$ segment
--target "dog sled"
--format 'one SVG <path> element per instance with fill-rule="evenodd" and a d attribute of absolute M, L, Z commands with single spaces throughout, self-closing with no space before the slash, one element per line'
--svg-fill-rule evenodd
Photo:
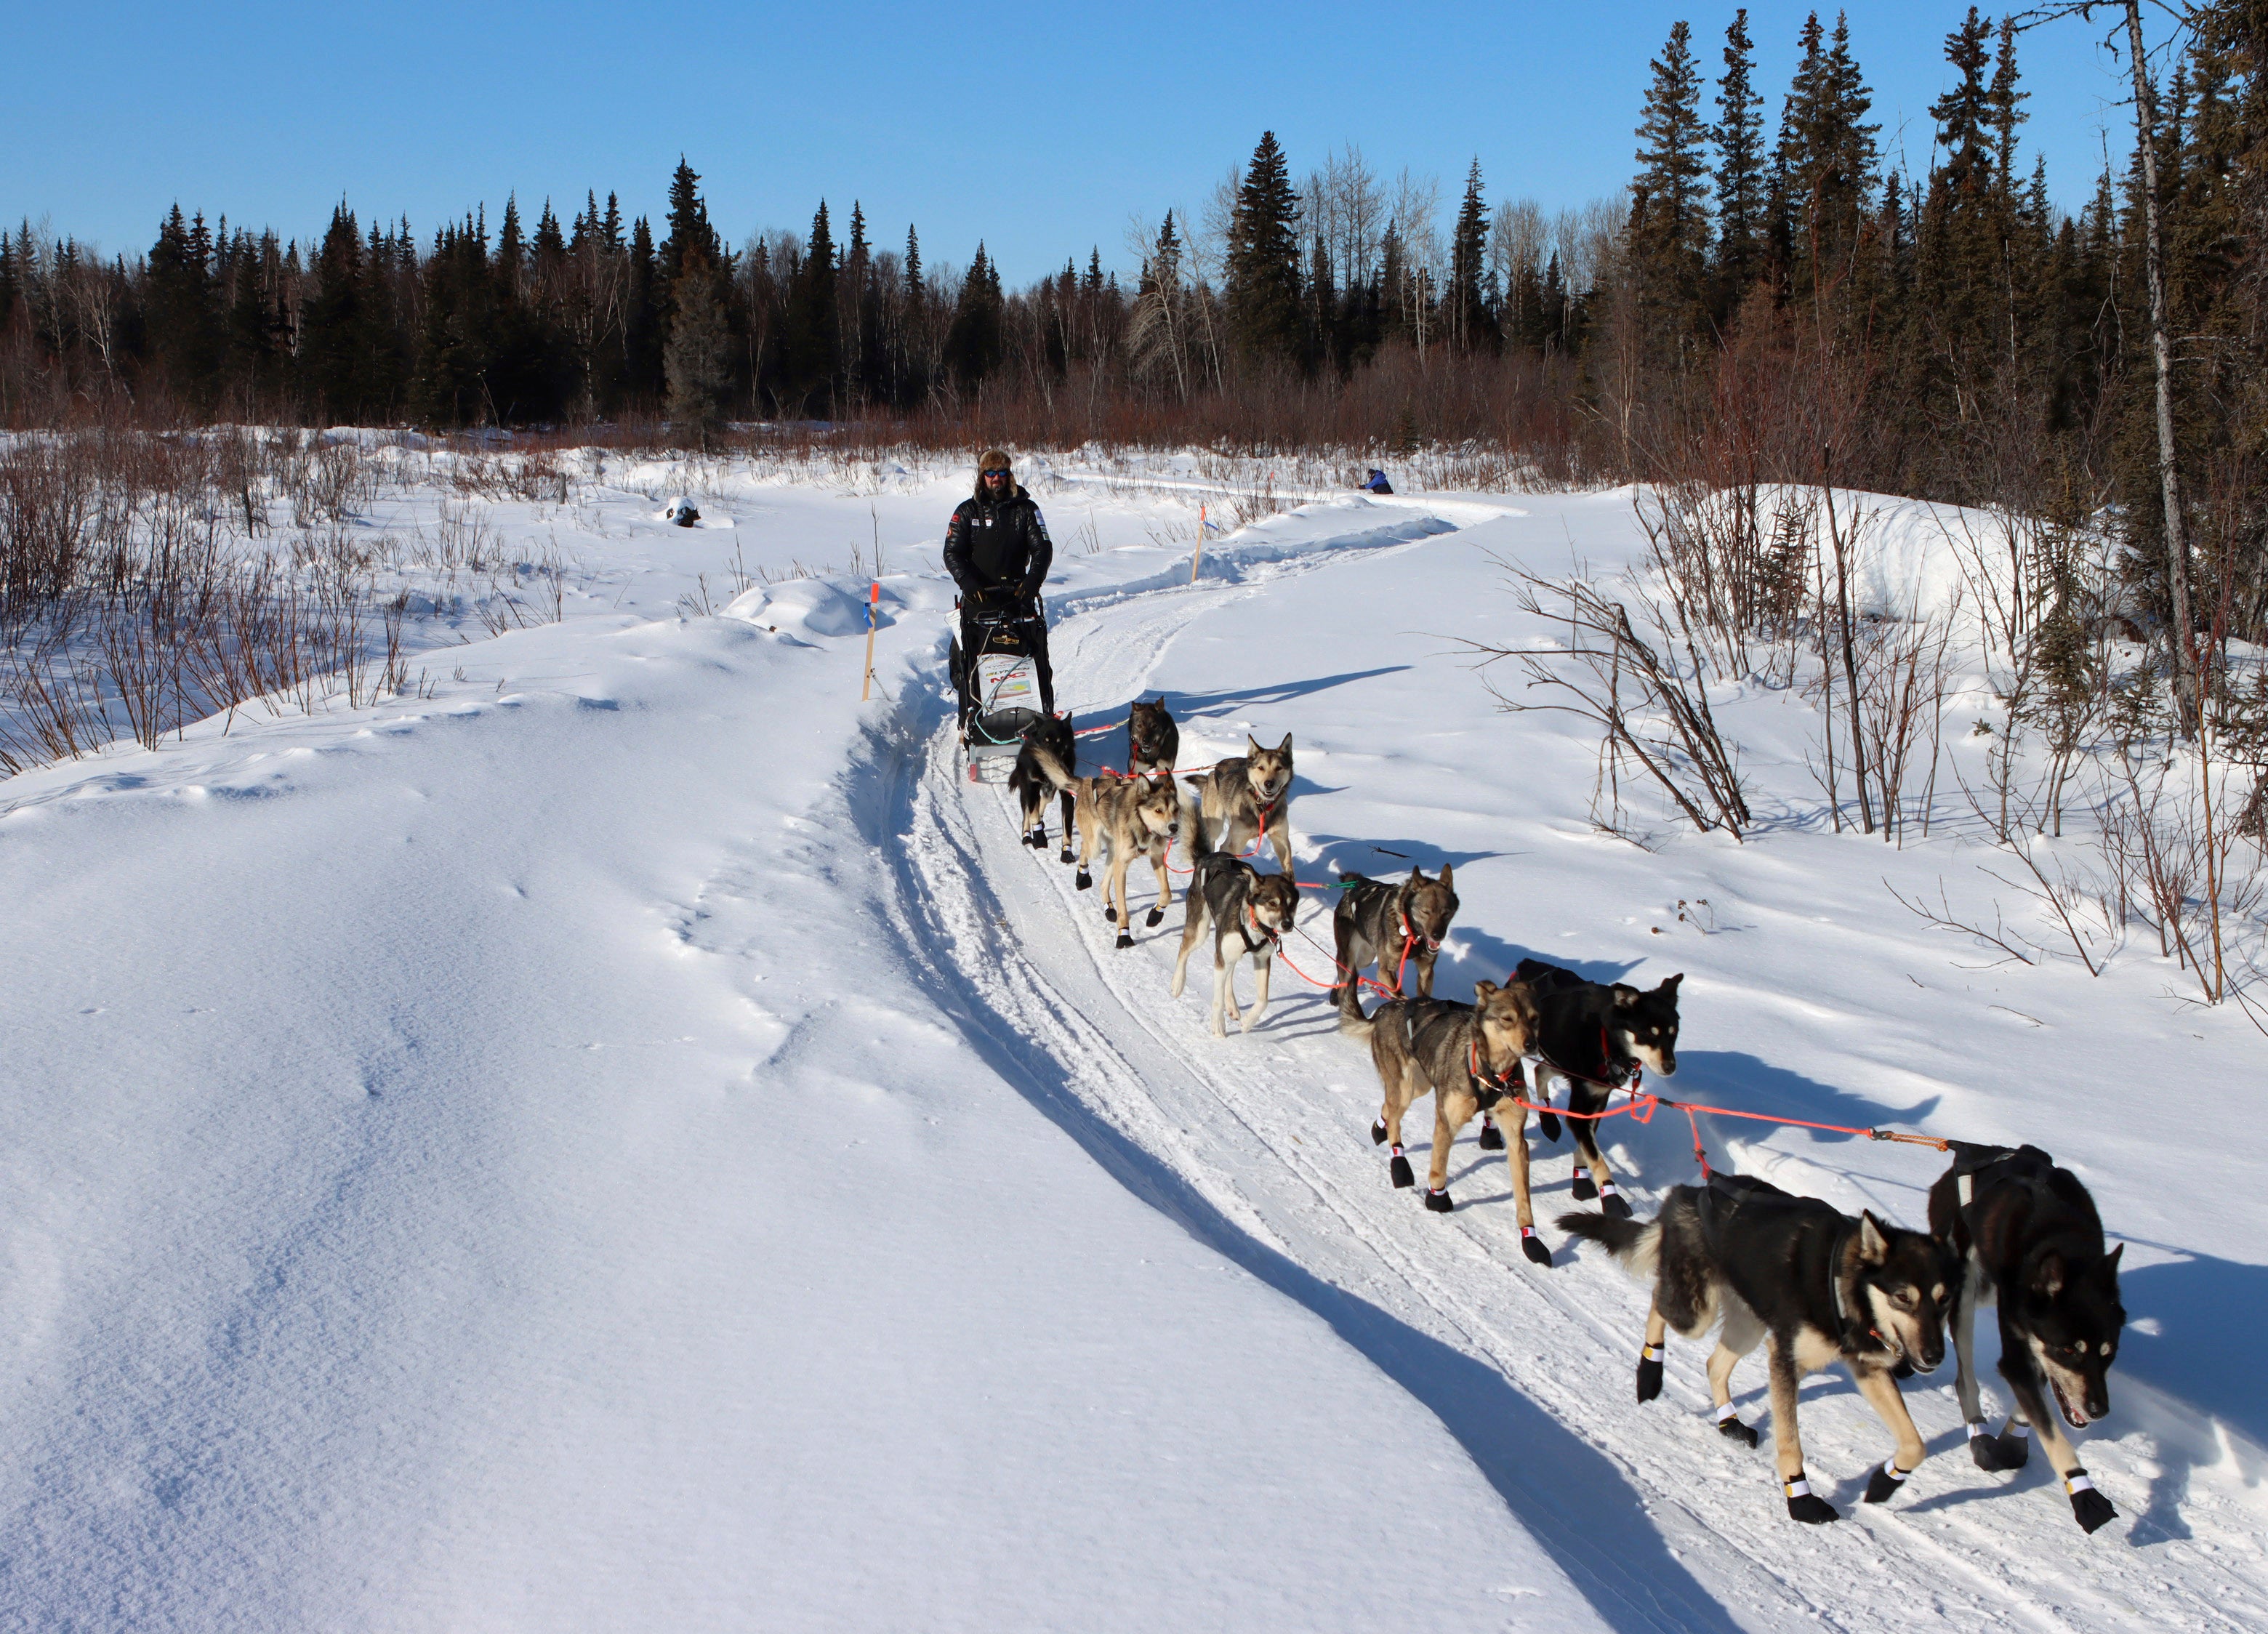
<path fill-rule="evenodd" d="M 1044 717 L 1037 656 L 1046 636 L 1043 615 L 1019 611 L 999 614 L 979 611 L 969 614 L 963 625 L 975 637 L 975 651 L 964 651 L 956 641 L 953 653 L 954 681 L 963 703 L 961 739 L 970 783 L 1001 784 L 1006 782 L 1027 729 Z"/>

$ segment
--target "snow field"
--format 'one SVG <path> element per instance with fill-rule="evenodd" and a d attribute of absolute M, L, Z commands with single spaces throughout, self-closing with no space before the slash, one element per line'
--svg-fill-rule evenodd
<path fill-rule="evenodd" d="M 965 473 L 848 493 L 776 481 L 690 492 L 731 534 L 654 526 L 661 471 L 583 502 L 568 618 L 438 656 L 431 697 L 190 733 L 0 783 L 0 998 L 7 1025 L 0 1407 L 26 1451 L 0 1464 L 0 1617 L 29 1626 L 1368 1627 L 1409 1616 L 1480 1627 L 1662 1629 L 2255 1627 L 2264 1619 L 2259 1406 L 2236 1359 L 2260 1347 L 2259 1121 L 2225 1092 L 2257 1076 L 2249 1028 L 2176 1005 L 2146 961 L 1999 971 L 1890 902 L 1881 882 L 1977 897 L 1970 856 L 1823 834 L 1800 754 L 1812 712 L 1781 694 L 1712 697 L 1757 781 L 1757 838 L 1611 840 L 1587 820 L 1596 746 L 1555 717 L 1501 717 L 1452 643 L 1518 632 L 1492 553 L 1544 572 L 1637 552 L 1628 495 L 1317 503 L 1214 546 L 1189 586 L 1184 497 L 1102 488 L 1081 549 L 1070 470 L 1051 517 L 1058 693 L 1094 725 L 1163 689 L 1192 764 L 1292 732 L 1300 875 L 1456 864 L 1462 907 L 1436 987 L 1453 997 L 1532 952 L 1603 978 L 1688 973 L 1676 1095 L 1807 1117 L 2043 1144 L 2088 1181 L 2126 1256 L 2130 1343 L 2082 1454 L 2123 1519 L 2084 1539 L 2044 1468 L 1988 1477 L 1967 1461 L 1947 1370 L 1905 1390 L 1933 1456 L 1889 1507 L 1855 1504 L 1888 1437 L 1838 1373 L 1804 1391 L 1810 1475 L 1847 1518 L 1823 1531 L 1787 1522 L 1763 1450 L 1731 1448 L 1706 1421 L 1702 1347 L 1673 1343 L 1663 1402 L 1629 1400 L 1644 1292 L 1559 1239 L 1570 1143 L 1537 1147 L 1537 1207 L 1554 1269 L 1520 1260 L 1501 1156 L 1460 1150 L 1446 1218 L 1387 1187 L 1367 1055 L 1287 969 L 1260 1031 L 1211 1040 L 1203 988 L 1166 997 L 1180 908 L 1125 953 L 1066 869 L 1017 843 L 1005 792 L 961 782 L 940 692 L 949 600 L 933 548 Z M 1713 1160 L 1917 1225 L 1937 1153 L 1730 1122 L 1705 1129 Z M 748 570 L 841 560 L 887 543 L 878 702 L 858 708 L 852 578 L 754 590 L 737 619 L 672 615 L 728 545 Z M 1605 1146 L 1638 1212 L 1692 1171 L 1683 1119 L 1607 1124 Z M 1756 1363 L 1734 1375 L 1745 1417 L 1765 1417 Z M 1293 937 L 1291 960 L 1327 980 L 1330 957 Z"/>

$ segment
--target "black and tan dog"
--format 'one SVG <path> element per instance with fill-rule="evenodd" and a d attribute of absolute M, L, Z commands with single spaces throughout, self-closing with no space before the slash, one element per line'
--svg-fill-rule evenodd
<path fill-rule="evenodd" d="M 1288 815 L 1293 772 L 1292 738 L 1288 732 L 1278 747 L 1264 748 L 1248 734 L 1248 754 L 1219 761 L 1205 777 L 1186 779 L 1201 798 L 1197 821 L 1219 826 L 1216 850 L 1240 856 L 1263 834 L 1275 850 L 1279 868 L 1287 874 L 1293 872 Z"/>
<path fill-rule="evenodd" d="M 1454 1207 L 1447 1188 L 1447 1169 L 1454 1137 L 1477 1110 L 1498 1121 L 1510 1111 L 1526 1118 L 1510 1101 L 1524 1093 L 1523 1056 L 1531 1049 L 1535 1022 L 1535 1001 L 1523 983 L 1513 982 L 1501 988 L 1484 981 L 1476 983 L 1474 1005 L 1424 997 L 1388 1001 L 1366 1019 L 1344 1029 L 1367 1037 L 1383 1093 L 1381 1113 L 1370 1131 L 1374 1144 L 1390 1145 L 1389 1179 L 1395 1188 L 1408 1188 L 1415 1181 L 1403 1146 L 1402 1118 L 1414 1100 L 1430 1092 L 1435 1098 L 1436 1122 L 1425 1206 L 1446 1213 Z M 1524 1141 L 1515 1141 L 1512 1162 L 1520 1206 L 1523 1250 L 1535 1259 L 1543 1247 L 1534 1238 L 1526 1199 Z"/>
<path fill-rule="evenodd" d="M 1052 751 L 1042 746 L 1034 754 L 1049 782 L 1073 795 L 1073 821 L 1080 839 L 1076 886 L 1084 891 L 1094 884 L 1089 869 L 1099 851 L 1107 855 L 1110 869 L 1103 895 L 1105 920 L 1120 927 L 1116 946 L 1121 949 L 1133 946 L 1124 885 L 1128 870 L 1137 855 L 1146 858 L 1154 869 L 1159 895 L 1145 921 L 1152 928 L 1160 924 L 1172 899 L 1166 855 L 1180 828 L 1183 806 L 1171 776 L 1123 777 L 1110 774 L 1076 778 Z"/>
<path fill-rule="evenodd" d="M 1638 1401 L 1653 1400 L 1660 1392 L 1666 1328 L 1696 1339 L 1723 1321 L 1707 1372 L 1720 1432 L 1754 1446 L 1759 1439 L 1732 1404 L 1729 1379 L 1738 1361 L 1767 1340 L 1777 1471 L 1792 1519 L 1810 1523 L 1838 1519 L 1835 1507 L 1810 1490 L 1796 1418 L 1800 1378 L 1839 1361 L 1896 1439 L 1896 1451 L 1870 1477 L 1864 1501 L 1881 1504 L 1894 1496 L 1927 1454 L 1894 1380 L 1903 1364 L 1926 1373 L 1944 1359 L 1943 1324 L 1955 1267 L 1934 1237 L 1883 1223 L 1868 1211 L 1854 1220 L 1822 1201 L 1795 1196 L 1754 1177 L 1713 1174 L 1705 1186 L 1671 1189 L 1655 1221 L 1643 1224 L 1599 1212 L 1561 1215 L 1560 1229 L 1605 1246 L 1632 1276 L 1655 1283 L 1636 1379 Z"/>
<path fill-rule="evenodd" d="M 1130 706 L 1127 775 L 1173 773 L 1177 762 L 1179 740 L 1178 729 L 1161 696 L 1151 702 L 1137 700 Z"/>
<path fill-rule="evenodd" d="M 2093 1483 L 2047 1406 L 2051 1394 L 2066 1424 L 2076 1431 L 2108 1415 L 2107 1373 L 2118 1350 L 2125 1318 L 2117 1277 L 2124 1244 L 2106 1254 L 2100 1218 L 2085 1187 L 2043 1151 L 1953 1143 L 1954 1163 L 1929 1193 L 1930 1229 L 1962 1270 L 1952 1326 L 1958 1367 L 1956 1387 L 1975 1461 L 1990 1471 L 2019 1468 L 2029 1460 L 2025 1427 L 2038 1431 L 2081 1527 L 2089 1534 L 2116 1516 L 2116 1507 Z M 1973 1352 L 1976 1308 L 1980 1303 L 1997 1306 L 2001 1373 L 2014 1395 L 2018 1408 L 1998 1437 L 1986 1432 Z"/>
<path fill-rule="evenodd" d="M 1043 715 L 1027 729 L 1007 784 L 1020 802 L 1024 843 L 1042 849 L 1047 842 L 1043 808 L 1049 793 L 1056 788 L 1038 757 L 1043 749 L 1066 769 L 1076 764 L 1076 740 L 1071 716 Z M 1072 862 L 1073 795 L 1067 789 L 1061 793 L 1063 839 L 1060 861 Z"/>
<path fill-rule="evenodd" d="M 1513 974 L 1535 990 L 1539 1011 L 1537 1102 L 1547 1100 L 1551 1074 L 1568 1081 L 1570 1114 L 1595 1115 L 1605 1110 L 1613 1090 L 1629 1086 L 1641 1067 L 1666 1078 L 1675 1074 L 1681 974 L 1669 976 L 1652 990 L 1588 981 L 1573 972 L 1532 958 L 1521 961 Z M 1599 1198 L 1605 1211 L 1627 1218 L 1630 1206 L 1618 1194 L 1596 1141 L 1596 1115 L 1570 1117 L 1577 1151 L 1572 1195 L 1576 1202 Z M 1547 1111 L 1540 1115 L 1538 1124 L 1548 1139 L 1557 1139 L 1558 1119 Z"/>
<path fill-rule="evenodd" d="M 1211 850 L 1203 822 L 1189 821 L 1194 873 L 1184 894 L 1185 921 L 1171 985 L 1173 997 L 1182 996 L 1189 956 L 1209 924 L 1213 931 L 1214 989 L 1210 1026 L 1215 1037 L 1226 1037 L 1225 1017 L 1236 1019 L 1247 1034 L 1258 1025 L 1269 1003 L 1272 957 L 1282 932 L 1293 924 L 1299 905 L 1296 884 L 1285 874 L 1263 874 L 1239 857 Z M 1233 990 L 1235 965 L 1248 955 L 1256 968 L 1256 997 L 1248 1011 L 1240 1012 Z"/>
<path fill-rule="evenodd" d="M 1357 872 L 1341 874 L 1341 893 L 1333 916 L 1337 981 L 1330 995 L 1344 1017 L 1359 1018 L 1359 972 L 1374 962 L 1378 965 L 1381 983 L 1391 972 L 1398 990 L 1404 958 L 1417 965 L 1418 997 L 1432 997 L 1434 969 L 1441 943 L 1458 909 L 1452 865 L 1444 865 L 1438 878 L 1429 879 L 1414 866 L 1406 880 L 1397 883 L 1373 880 Z"/>

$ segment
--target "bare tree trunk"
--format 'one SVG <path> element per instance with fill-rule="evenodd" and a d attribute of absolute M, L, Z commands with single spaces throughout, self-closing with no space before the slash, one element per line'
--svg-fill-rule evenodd
<path fill-rule="evenodd" d="M 2173 629 L 2172 642 L 2179 718 L 2184 737 L 2193 731 L 2201 704 L 2192 636 L 2188 566 L 2176 460 L 2171 401 L 2170 349 L 2163 274 L 2157 171 L 2154 146 L 2155 106 L 2146 65 L 2138 0 L 2124 0 L 2143 182 L 2146 230 L 2145 259 L 2155 377 L 2155 412 Z"/>
<path fill-rule="evenodd" d="M 1854 783 L 1858 792 L 1864 833 L 1872 835 L 1875 828 L 1863 733 L 1859 691 L 1856 672 L 1852 608 L 1850 598 L 1848 551 L 1835 514 L 1830 482 L 1832 475 L 1826 452 L 1822 450 L 1822 492 L 1827 511 L 1830 540 L 1834 557 L 1842 658 L 1845 670 Z"/>

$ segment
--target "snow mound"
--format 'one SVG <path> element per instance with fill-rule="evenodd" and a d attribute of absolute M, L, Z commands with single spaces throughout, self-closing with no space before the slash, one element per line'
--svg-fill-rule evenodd
<path fill-rule="evenodd" d="M 866 626 L 865 597 L 826 578 L 803 578 L 754 587 L 735 598 L 725 609 L 725 615 L 774 629 L 817 637 L 837 637 L 864 633 Z"/>

